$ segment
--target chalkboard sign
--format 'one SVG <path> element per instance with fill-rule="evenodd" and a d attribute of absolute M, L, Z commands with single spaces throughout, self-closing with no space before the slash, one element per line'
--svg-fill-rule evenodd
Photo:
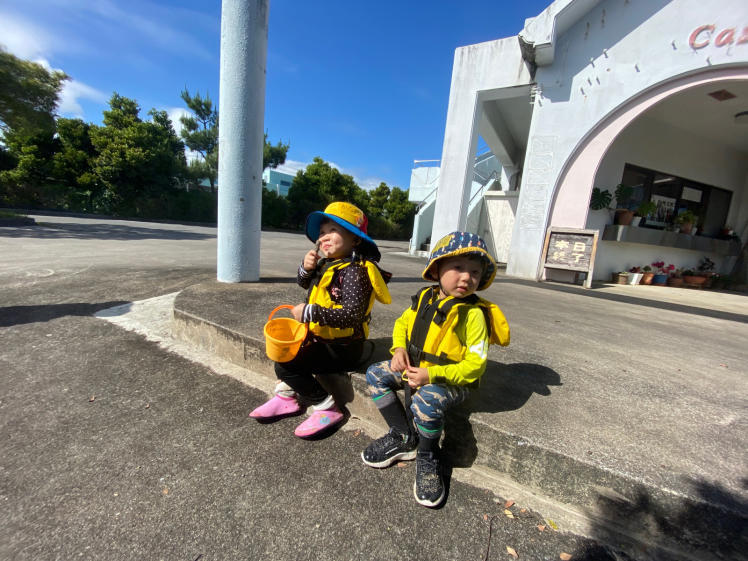
<path fill-rule="evenodd" d="M 593 268 L 598 238 L 599 230 L 591 230 L 551 227 L 547 229 L 542 260 L 544 268 L 556 269 L 587 273 L 584 285 L 588 289 L 591 285 Z"/>

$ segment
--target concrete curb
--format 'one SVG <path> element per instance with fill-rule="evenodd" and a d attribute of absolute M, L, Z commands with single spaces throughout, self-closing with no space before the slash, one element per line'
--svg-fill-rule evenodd
<path fill-rule="evenodd" d="M 546 504 L 527 502 L 528 506 L 551 513 L 568 530 L 590 534 L 593 527 L 596 538 L 603 534 L 616 543 L 630 542 L 640 551 L 641 544 L 656 545 L 648 552 L 661 551 L 652 558 L 720 558 L 723 552 L 748 551 L 737 544 L 745 542 L 744 530 L 748 519 L 745 506 L 699 492 L 698 481 L 684 481 L 680 491 L 665 482 L 648 481 L 563 454 L 484 422 L 479 414 L 472 414 L 469 406 L 453 413 L 448 421 L 443 446 L 456 468 L 473 467 L 496 481 L 510 479 L 526 497 L 543 496 Z M 201 317 L 192 310 L 190 288 L 177 295 L 174 305 L 173 329 L 176 337 L 271 379 L 275 379 L 271 361 L 265 357 L 263 340 Z M 345 380 L 337 391 L 352 415 L 386 429 L 380 415 L 368 397 L 363 372 L 351 372 L 347 391 Z"/>

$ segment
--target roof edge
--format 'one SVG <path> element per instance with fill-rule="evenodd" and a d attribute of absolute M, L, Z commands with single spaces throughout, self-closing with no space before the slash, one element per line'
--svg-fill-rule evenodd
<path fill-rule="evenodd" d="M 518 34 L 518 38 L 523 57 L 533 68 L 552 64 L 555 57 L 555 46 L 557 38 L 583 17 L 601 1 L 599 0 L 556 0 L 536 17 L 526 19 L 524 29 Z"/>

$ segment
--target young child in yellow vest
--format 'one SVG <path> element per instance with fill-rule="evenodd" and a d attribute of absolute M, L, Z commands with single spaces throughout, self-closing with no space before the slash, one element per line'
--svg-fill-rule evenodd
<path fill-rule="evenodd" d="M 296 356 L 289 362 L 275 363 L 275 372 L 280 382 L 276 385 L 274 397 L 251 412 L 250 417 L 266 422 L 301 414 L 310 405 L 313 413 L 295 429 L 295 435 L 302 438 L 317 436 L 342 422 L 345 416 L 334 399 L 315 377 L 343 373 L 356 367 L 361 359 L 374 300 L 389 304 L 391 300 L 386 284 L 392 276 L 379 268 L 377 263 L 381 256 L 376 244 L 367 234 L 367 218 L 359 208 L 347 202 L 335 202 L 328 205 L 323 212 L 313 212 L 306 219 L 306 235 L 317 246 L 305 254 L 297 273 L 297 283 L 308 291 L 307 302 L 296 305 L 292 311 L 295 319 L 309 324 L 309 333 Z M 318 251 L 325 256 L 320 258 Z"/>
<path fill-rule="evenodd" d="M 439 441 L 443 428 L 445 410 L 464 401 L 477 386 L 486 368 L 489 344 L 509 345 L 509 327 L 500 309 L 492 303 L 478 297 L 473 293 L 491 286 L 496 273 L 496 265 L 480 236 L 466 232 L 452 232 L 437 242 L 433 248 L 427 265 L 422 275 L 425 280 L 436 281 L 437 285 L 426 287 L 413 297 L 413 305 L 398 318 L 393 329 L 392 360 L 370 365 L 365 376 L 374 402 L 390 428 L 387 434 L 371 443 L 362 453 L 363 462 L 371 467 L 384 468 L 399 460 L 416 460 L 416 477 L 413 490 L 417 502 L 427 507 L 437 507 L 443 500 L 445 494 L 439 458 Z M 404 389 L 410 416 L 406 411 L 396 393 L 396 389 Z"/>

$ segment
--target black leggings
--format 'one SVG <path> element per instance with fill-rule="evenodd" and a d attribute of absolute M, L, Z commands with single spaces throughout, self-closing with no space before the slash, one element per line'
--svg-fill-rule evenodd
<path fill-rule="evenodd" d="M 301 398 L 315 405 L 325 400 L 329 394 L 316 379 L 314 375 L 342 374 L 355 368 L 361 359 L 363 351 L 364 340 L 357 340 L 348 343 L 338 344 L 330 344 L 319 342 L 314 342 L 304 345 L 293 360 L 283 363 L 275 363 L 275 372 L 277 377 L 293 389 Z"/>

